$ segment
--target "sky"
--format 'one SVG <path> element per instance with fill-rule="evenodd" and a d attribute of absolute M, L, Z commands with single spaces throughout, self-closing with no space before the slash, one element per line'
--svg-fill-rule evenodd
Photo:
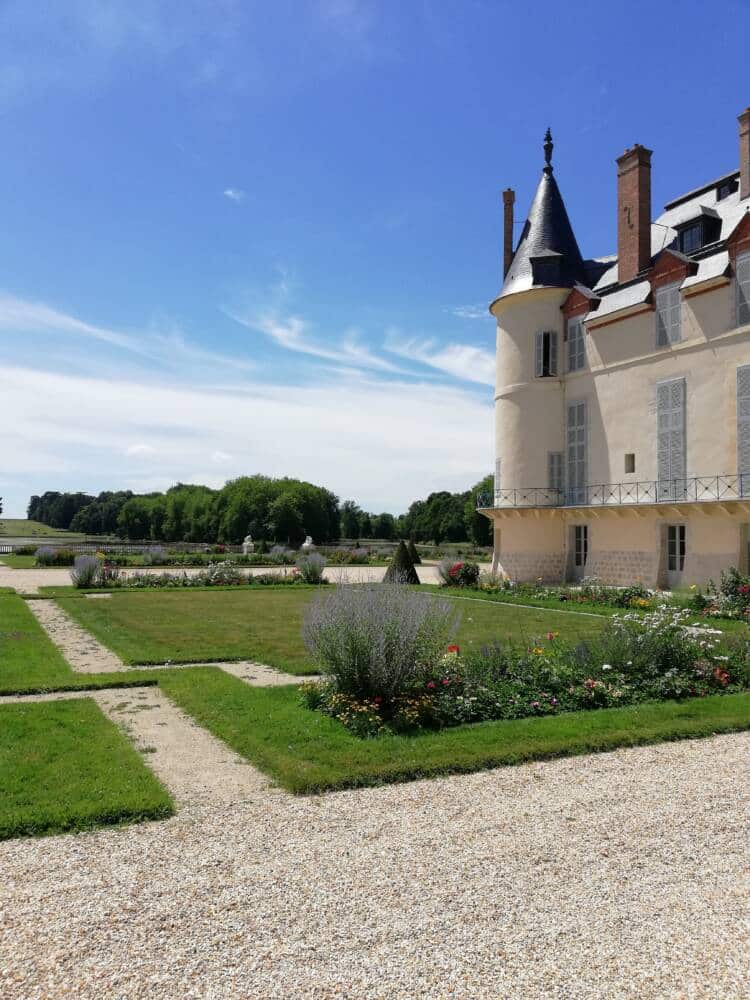
<path fill-rule="evenodd" d="M 23 516 L 30 494 L 57 490 L 164 489 L 178 481 L 221 486 L 228 478 L 255 473 L 306 478 L 369 510 L 398 512 L 435 489 L 464 490 L 493 469 L 494 323 L 486 308 L 501 287 L 502 188 L 515 188 L 517 234 L 540 177 L 544 129 L 553 128 L 555 173 L 584 256 L 614 253 L 616 242 L 616 156 L 637 141 L 653 149 L 653 213 L 669 199 L 738 166 L 737 114 L 750 103 L 746 53 L 750 2 L 730 0 L 714 11 L 694 0 L 506 3 L 499 0 L 65 0 L 3 0 L 0 11 L 0 488 L 5 516 Z"/>

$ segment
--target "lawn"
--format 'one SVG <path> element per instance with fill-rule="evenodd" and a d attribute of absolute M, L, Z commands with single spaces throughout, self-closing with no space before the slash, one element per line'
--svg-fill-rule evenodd
<path fill-rule="evenodd" d="M 0 595 L 0 695 L 53 690 L 73 690 L 85 688 L 111 687 L 145 682 L 154 683 L 151 673 L 132 671 L 127 673 L 82 674 L 72 670 L 21 597 L 9 593 Z"/>
<path fill-rule="evenodd" d="M 250 659 L 299 675 L 316 671 L 300 637 L 305 610 L 314 595 L 314 588 L 268 588 L 254 590 L 113 592 L 112 599 L 95 601 L 76 596 L 58 600 L 66 611 L 129 664 Z M 509 638 L 528 643 L 550 631 L 559 632 L 561 638 L 575 640 L 592 634 L 604 624 L 596 618 L 489 602 L 456 600 L 463 617 L 456 641 L 466 647 Z"/>
<path fill-rule="evenodd" d="M 0 705 L 0 839 L 16 836 L 79 830 L 101 825 L 163 817 L 174 813 L 174 803 L 121 731 L 106 718 L 91 699 L 79 698 L 69 700 Z"/>
<path fill-rule="evenodd" d="M 217 669 L 190 668 L 161 674 L 160 685 L 167 695 L 203 726 L 289 791 L 304 793 L 406 780 L 446 773 L 468 772 L 526 761 L 608 750 L 615 748 L 750 729 L 750 694 L 719 696 L 680 702 L 646 703 L 638 706 L 469 725 L 411 736 L 390 736 L 361 741 L 333 719 L 303 707 L 295 687 L 253 688 Z"/>
<path fill-rule="evenodd" d="M 36 557 L 33 555 L 19 555 L 12 553 L 6 555 L 0 556 L 0 564 L 15 569 L 27 569 L 36 568 Z"/>
<path fill-rule="evenodd" d="M 24 519 L 0 518 L 0 537 L 46 539 L 54 538 L 59 540 L 61 544 L 83 540 L 85 536 L 79 533 L 53 528 L 40 522 Z"/>

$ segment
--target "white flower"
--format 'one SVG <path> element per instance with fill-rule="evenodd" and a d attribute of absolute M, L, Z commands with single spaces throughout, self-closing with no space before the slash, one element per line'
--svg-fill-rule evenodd
<path fill-rule="evenodd" d="M 603 664 L 601 669 L 607 671 L 612 669 L 612 666 L 609 664 Z"/>

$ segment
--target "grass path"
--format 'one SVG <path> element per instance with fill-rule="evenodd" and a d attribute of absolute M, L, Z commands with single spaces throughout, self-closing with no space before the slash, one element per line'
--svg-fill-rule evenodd
<path fill-rule="evenodd" d="M 168 816 L 174 811 L 171 797 L 144 764 L 139 754 L 119 728 L 106 718 L 91 698 L 70 699 L 18 704 L 0 702 L 0 839 L 14 836 L 78 830 L 100 825 Z"/>

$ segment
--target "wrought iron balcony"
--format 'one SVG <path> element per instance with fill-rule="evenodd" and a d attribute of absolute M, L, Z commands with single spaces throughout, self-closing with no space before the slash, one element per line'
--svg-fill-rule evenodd
<path fill-rule="evenodd" d="M 566 491 L 557 489 L 536 487 L 512 489 L 502 489 L 478 495 L 477 509 L 600 506 L 610 506 L 642 504 L 701 502 L 750 499 L 750 473 L 678 479 L 637 481 L 623 483 L 590 485 Z"/>

